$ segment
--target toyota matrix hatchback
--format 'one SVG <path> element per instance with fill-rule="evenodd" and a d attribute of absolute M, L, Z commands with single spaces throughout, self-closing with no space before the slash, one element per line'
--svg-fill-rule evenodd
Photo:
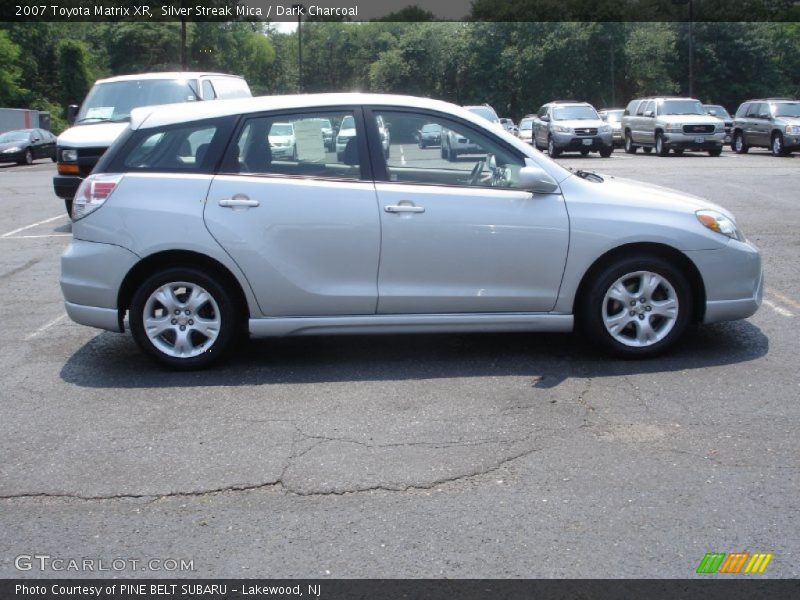
<path fill-rule="evenodd" d="M 385 95 L 332 94 L 270 97 L 134 109 L 129 126 L 79 187 L 73 206 L 73 240 L 62 258 L 61 284 L 69 316 L 78 323 L 117 332 L 129 329 L 142 350 L 164 365 L 180 369 L 205 367 L 226 354 L 240 337 L 364 333 L 499 331 L 570 331 L 577 326 L 596 344 L 625 357 L 651 356 L 672 346 L 693 322 L 710 323 L 747 317 L 757 311 L 763 290 L 760 254 L 744 237 L 730 212 L 708 201 L 662 188 L 563 168 L 512 135 L 463 108 L 430 99 Z M 417 149 L 409 133 L 389 158 L 385 157 L 381 129 L 412 133 L 431 123 L 472 141 L 478 151 L 471 159 L 451 162 Z M 269 138 L 276 124 L 293 126 L 295 151 L 278 155 Z M 340 128 L 336 153 L 325 148 L 325 123 L 350 123 L 346 143 Z"/>

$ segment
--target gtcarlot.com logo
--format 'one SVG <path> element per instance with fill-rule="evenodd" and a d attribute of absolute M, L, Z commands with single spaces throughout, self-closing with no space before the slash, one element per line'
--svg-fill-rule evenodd
<path fill-rule="evenodd" d="M 72 557 L 56 557 L 44 554 L 22 554 L 15 558 L 15 568 L 19 571 L 29 571 L 33 570 L 59 572 L 90 572 L 153 571 L 179 572 L 194 571 L 194 559 L 170 558 L 115 558 L 111 559 L 87 557 L 76 558 Z"/>
<path fill-rule="evenodd" d="M 696 570 L 697 574 L 712 574 L 716 573 L 737 574 L 741 573 L 746 574 L 762 574 L 773 557 L 773 553 L 757 553 L 741 552 L 739 553 L 706 553 Z"/>

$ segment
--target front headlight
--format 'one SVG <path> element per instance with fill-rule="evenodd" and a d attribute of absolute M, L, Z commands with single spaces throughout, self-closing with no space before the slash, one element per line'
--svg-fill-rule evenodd
<path fill-rule="evenodd" d="M 740 241 L 744 241 L 745 237 L 736 225 L 734 221 L 717 211 L 711 210 L 701 210 L 696 212 L 696 216 L 700 223 L 707 228 L 715 232 Z"/>
<path fill-rule="evenodd" d="M 61 151 L 61 162 L 77 162 L 77 149 L 65 149 Z"/>
<path fill-rule="evenodd" d="M 665 127 L 666 132 L 671 133 L 681 133 L 683 128 L 682 124 L 670 124 Z"/>
<path fill-rule="evenodd" d="M 14 146 L 14 147 L 7 148 L 3 150 L 3 153 L 11 153 L 18 152 L 22 150 L 22 148 L 18 146 Z"/>
<path fill-rule="evenodd" d="M 796 135 L 800 134 L 800 125 L 787 125 L 784 131 L 788 134 Z"/>
<path fill-rule="evenodd" d="M 551 126 L 553 131 L 559 133 L 572 133 L 572 129 L 571 128 L 559 125 L 553 125 Z"/>

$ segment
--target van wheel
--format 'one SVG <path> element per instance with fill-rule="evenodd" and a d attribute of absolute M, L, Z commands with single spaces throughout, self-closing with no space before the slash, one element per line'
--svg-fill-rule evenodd
<path fill-rule="evenodd" d="M 237 332 L 237 318 L 235 306 L 230 293 L 212 277 L 202 271 L 188 268 L 169 268 L 153 274 L 136 289 L 130 305 L 129 317 L 132 334 L 138 346 L 148 355 L 162 365 L 179 370 L 203 369 L 223 357 L 230 348 Z"/>
<path fill-rule="evenodd" d="M 583 331 L 592 342 L 617 355 L 634 358 L 654 356 L 671 347 L 684 333 L 691 320 L 692 295 L 690 285 L 682 272 L 665 259 L 655 256 L 642 256 L 620 259 L 610 264 L 594 277 L 590 283 L 577 315 Z"/>
<path fill-rule="evenodd" d="M 770 146 L 773 156 L 785 156 L 786 152 L 784 146 L 783 135 L 779 132 L 775 132 L 771 139 L 771 146 Z"/>
<path fill-rule="evenodd" d="M 656 134 L 655 141 L 655 150 L 658 155 L 663 157 L 669 155 L 669 148 L 665 142 L 664 143 L 663 134 L 659 132 Z"/>

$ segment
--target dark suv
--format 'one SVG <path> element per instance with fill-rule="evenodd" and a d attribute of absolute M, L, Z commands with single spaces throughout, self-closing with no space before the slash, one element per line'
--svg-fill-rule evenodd
<path fill-rule="evenodd" d="M 746 153 L 752 146 L 769 148 L 774 156 L 784 156 L 800 149 L 800 100 L 768 98 L 747 101 L 741 104 L 736 113 L 733 125 L 733 138 L 731 146 L 734 151 L 740 154 Z"/>

